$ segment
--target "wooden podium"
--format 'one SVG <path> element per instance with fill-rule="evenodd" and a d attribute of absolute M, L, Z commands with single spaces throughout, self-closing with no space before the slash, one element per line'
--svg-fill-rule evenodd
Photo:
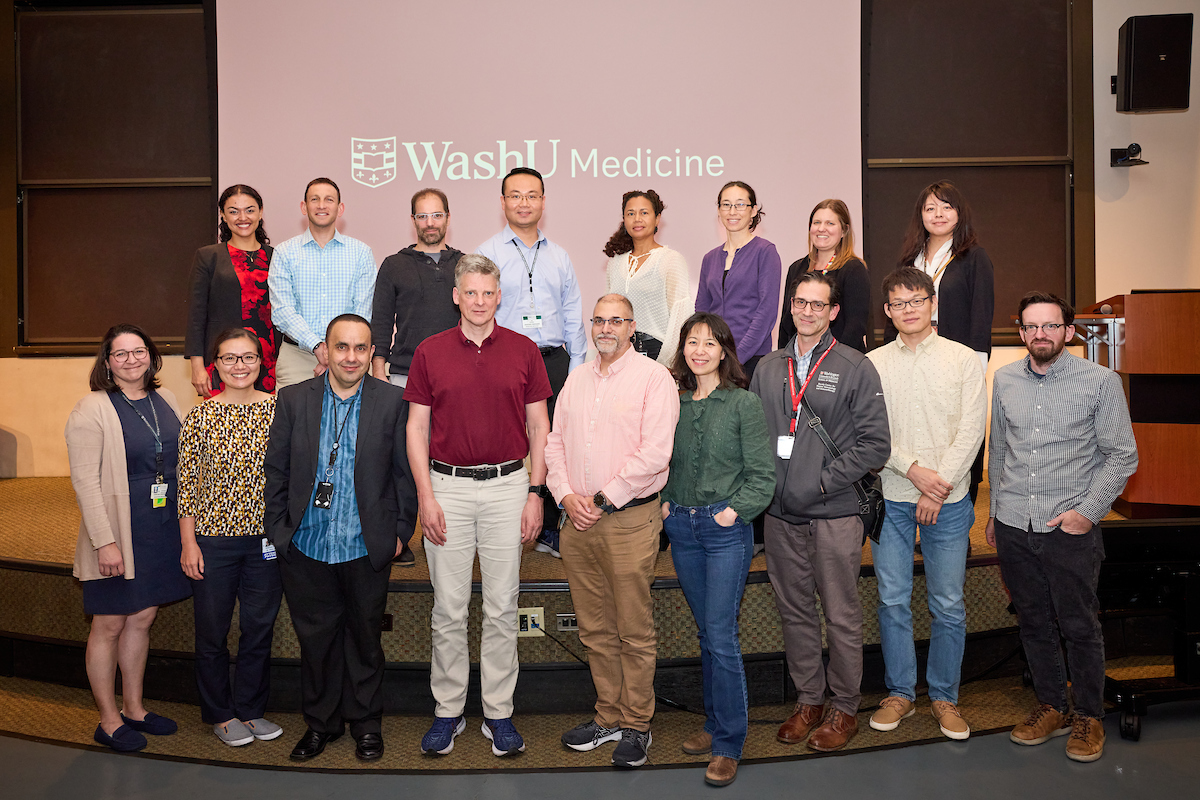
<path fill-rule="evenodd" d="M 1121 375 L 1129 405 L 1139 456 L 1139 467 L 1113 507 L 1120 513 L 1133 519 L 1189 517 L 1200 517 L 1200 339 L 1194 335 L 1195 320 L 1200 319 L 1200 290 L 1144 291 L 1109 298 L 1083 309 L 1074 324 L 1087 345 L 1089 357 L 1111 367 Z M 1107 359 L 1099 359 L 1102 349 Z"/>

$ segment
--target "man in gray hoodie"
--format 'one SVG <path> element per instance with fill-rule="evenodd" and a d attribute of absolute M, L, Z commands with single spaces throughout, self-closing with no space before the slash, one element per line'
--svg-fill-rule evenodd
<path fill-rule="evenodd" d="M 786 297 L 798 334 L 789 344 L 760 360 L 749 388 L 763 401 L 769 433 L 776 448 L 776 490 L 765 521 L 767 567 L 782 622 L 788 668 L 799 695 L 795 711 L 781 727 L 776 738 L 785 743 L 808 741 L 808 748 L 825 752 L 841 749 L 856 733 L 862 671 L 862 608 L 857 589 L 864 535 L 854 482 L 885 465 L 892 445 L 879 374 L 865 355 L 835 340 L 828 328 L 840 309 L 836 283 L 823 272 L 802 273 Z M 803 397 L 842 454 L 834 458 L 811 427 L 812 417 L 801 405 Z M 830 657 L 828 671 L 823 667 L 820 622 L 815 604 L 818 592 L 824 609 Z M 827 686 L 833 698 L 827 714 L 824 708 Z"/>

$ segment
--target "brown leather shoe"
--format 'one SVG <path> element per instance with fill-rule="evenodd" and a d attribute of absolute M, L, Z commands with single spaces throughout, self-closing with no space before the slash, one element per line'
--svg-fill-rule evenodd
<path fill-rule="evenodd" d="M 803 742 L 816 725 L 821 721 L 824 711 L 824 705 L 810 705 L 797 702 L 794 713 L 782 724 L 777 733 L 777 740 L 786 744 L 797 744 Z"/>
<path fill-rule="evenodd" d="M 1072 717 L 1072 731 L 1066 747 L 1066 754 L 1070 759 L 1080 762 L 1093 762 L 1102 756 L 1106 737 L 1102 721 L 1098 719 L 1076 714 Z"/>
<path fill-rule="evenodd" d="M 716 786 L 726 786 L 734 781 L 738 766 L 738 760 L 723 756 L 714 756 L 711 760 L 706 771 L 705 778 L 706 783 Z"/>
<path fill-rule="evenodd" d="M 682 747 L 683 752 L 690 755 L 701 755 L 710 753 L 712 749 L 712 735 L 702 730 L 689 737 L 683 742 Z"/>
<path fill-rule="evenodd" d="M 1010 732 L 1010 741 L 1023 745 L 1038 745 L 1056 737 L 1072 733 L 1072 721 L 1071 717 L 1058 711 L 1048 704 L 1042 703 L 1030 713 L 1027 718 Z"/>
<path fill-rule="evenodd" d="M 807 746 L 811 749 L 823 752 L 831 752 L 843 748 L 847 743 L 858 731 L 858 724 L 856 715 L 846 714 L 836 709 L 832 708 L 823 723 L 810 736 Z"/>

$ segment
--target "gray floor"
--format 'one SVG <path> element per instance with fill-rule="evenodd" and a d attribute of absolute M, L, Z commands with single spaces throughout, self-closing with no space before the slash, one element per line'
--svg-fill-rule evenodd
<path fill-rule="evenodd" d="M 671 800 L 715 793 L 724 798 L 798 796 L 820 798 L 885 798 L 891 800 L 946 798 L 1087 798 L 1091 800 L 1200 797 L 1200 701 L 1154 707 L 1144 721 L 1141 742 L 1131 743 L 1118 738 L 1115 715 L 1108 716 L 1106 753 L 1100 761 L 1087 765 L 1070 762 L 1063 754 L 1063 738 L 1035 748 L 1011 745 L 1006 734 L 976 737 L 971 740 L 793 762 L 743 765 L 733 786 L 720 790 L 704 786 L 700 768 L 590 772 L 463 775 L 345 775 L 210 767 L 92 752 L 0 736 L 0 796 L 6 800 L 33 798 L 119 798 L 123 800 L 249 797 L 264 800 L 276 798 L 422 798 L 486 798 L 490 800 L 562 800 L 567 797 Z"/>

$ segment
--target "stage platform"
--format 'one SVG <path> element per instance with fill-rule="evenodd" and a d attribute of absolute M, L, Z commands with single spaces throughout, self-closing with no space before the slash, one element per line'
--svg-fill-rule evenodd
<path fill-rule="evenodd" d="M 68 478 L 0 479 L 0 673 L 86 686 L 81 651 L 90 631 L 79 583 L 70 576 L 80 517 Z M 517 705 L 531 711 L 587 711 L 594 699 L 583 648 L 575 631 L 556 631 L 556 614 L 574 612 L 561 561 L 529 547 L 525 550 L 521 572 L 521 607 L 543 607 L 548 636 L 518 639 L 522 672 L 517 691 Z M 412 539 L 416 565 L 392 570 L 383 644 L 388 664 L 389 712 L 420 711 L 432 707 L 427 685 L 431 642 L 429 621 L 433 597 L 420 533 Z M 1015 618 L 1009 613 L 994 551 L 983 537 L 987 508 L 986 484 L 979 498 L 967 573 L 968 655 L 963 674 L 971 674 L 973 666 L 990 665 L 1015 647 Z M 656 684 L 659 693 L 695 708 L 699 701 L 699 653 L 694 622 L 677 581 L 669 550 L 659 555 L 653 592 L 660 664 Z M 782 659 L 782 633 L 763 556 L 754 558 L 743 602 L 740 629 L 752 705 L 787 702 L 792 690 Z M 163 607 L 150 635 L 153 665 L 147 676 L 147 694 L 169 700 L 193 701 L 191 662 L 194 634 L 190 599 Z M 285 602 L 277 621 L 273 649 L 275 673 L 271 706 L 286 709 L 298 706 L 297 663 L 300 654 Z M 869 547 L 864 547 L 860 592 L 864 613 L 864 643 L 868 656 L 864 686 L 879 685 L 882 664 L 878 652 L 877 594 Z M 472 663 L 477 665 L 481 607 L 478 591 L 472 598 L 469 631 Z M 929 638 L 929 615 L 922 602 L 913 606 L 915 638 L 921 643 Z M 915 597 L 925 595 L 920 557 L 916 557 Z M 231 652 L 236 653 L 237 617 L 229 636 Z M 478 703 L 476 688 L 467 703 Z"/>

